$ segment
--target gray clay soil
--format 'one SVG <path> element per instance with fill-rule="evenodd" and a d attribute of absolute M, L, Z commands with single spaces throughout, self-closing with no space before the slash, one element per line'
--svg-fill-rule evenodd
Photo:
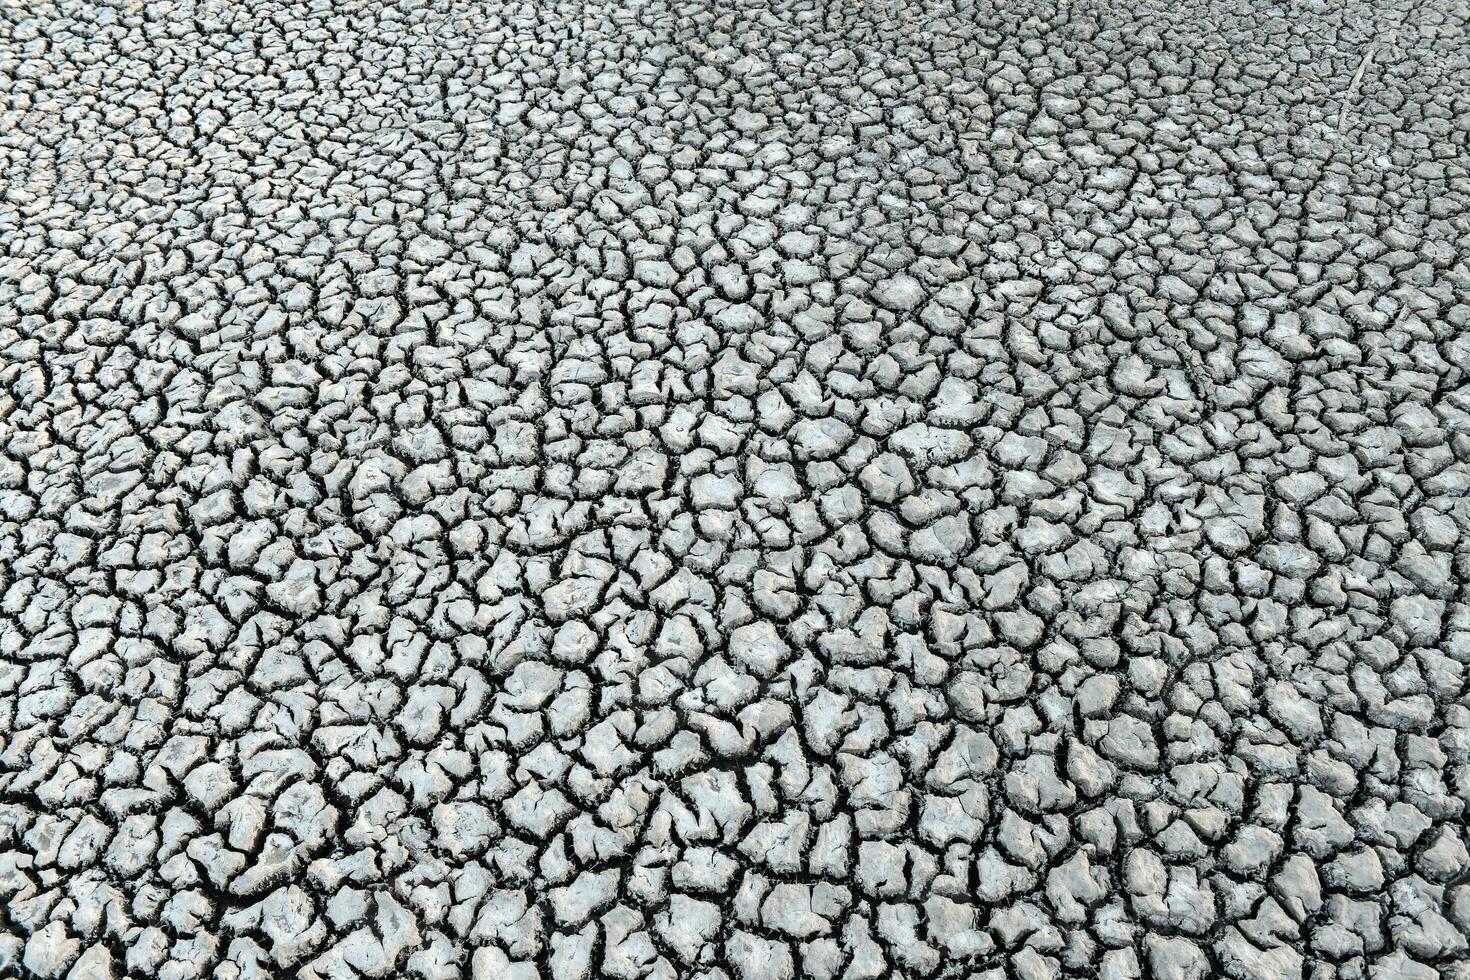
<path fill-rule="evenodd" d="M 10 2 L 0 17 L 0 976 L 32 978 L 952 980 L 1422 980 L 1470 978 L 1470 594 L 1470 11 L 1464 2 L 899 3 L 828 0 Z"/>

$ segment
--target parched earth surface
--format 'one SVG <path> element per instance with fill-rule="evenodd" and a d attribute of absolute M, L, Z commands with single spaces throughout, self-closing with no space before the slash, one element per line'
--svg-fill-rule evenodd
<path fill-rule="evenodd" d="M 14 2 L 0 10 L 0 973 L 10 977 L 865 980 L 888 978 L 1415 980 L 1470 977 L 1470 595 L 1470 30 L 1464 2 L 1071 4 L 771 0 L 160 2 Z"/>

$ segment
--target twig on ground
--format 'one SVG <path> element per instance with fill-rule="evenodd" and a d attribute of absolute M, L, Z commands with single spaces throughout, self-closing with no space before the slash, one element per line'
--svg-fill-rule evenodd
<path fill-rule="evenodd" d="M 1377 52 L 1376 46 L 1372 46 L 1367 52 L 1362 59 L 1344 95 L 1337 119 L 1336 128 L 1339 133 L 1343 133 L 1348 110 L 1355 100 L 1357 93 L 1367 69 L 1374 59 Z"/>

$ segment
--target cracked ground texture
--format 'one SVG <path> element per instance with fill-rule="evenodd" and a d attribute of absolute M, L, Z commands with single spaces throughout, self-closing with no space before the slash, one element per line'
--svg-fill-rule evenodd
<path fill-rule="evenodd" d="M 1462 2 L 1093 4 L 740 0 L 10 3 L 0 10 L 0 971 L 14 977 L 894 979 L 1470 978 L 1470 693 L 1470 390 L 1470 15 Z"/>

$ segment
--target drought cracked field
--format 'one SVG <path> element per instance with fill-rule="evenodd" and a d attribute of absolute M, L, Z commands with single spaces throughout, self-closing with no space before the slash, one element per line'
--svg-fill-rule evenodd
<path fill-rule="evenodd" d="M 0 30 L 0 977 L 652 980 L 1470 980 L 1470 10 L 1463 1 L 1090 3 L 840 0 L 246 0 L 3 0 Z"/>

